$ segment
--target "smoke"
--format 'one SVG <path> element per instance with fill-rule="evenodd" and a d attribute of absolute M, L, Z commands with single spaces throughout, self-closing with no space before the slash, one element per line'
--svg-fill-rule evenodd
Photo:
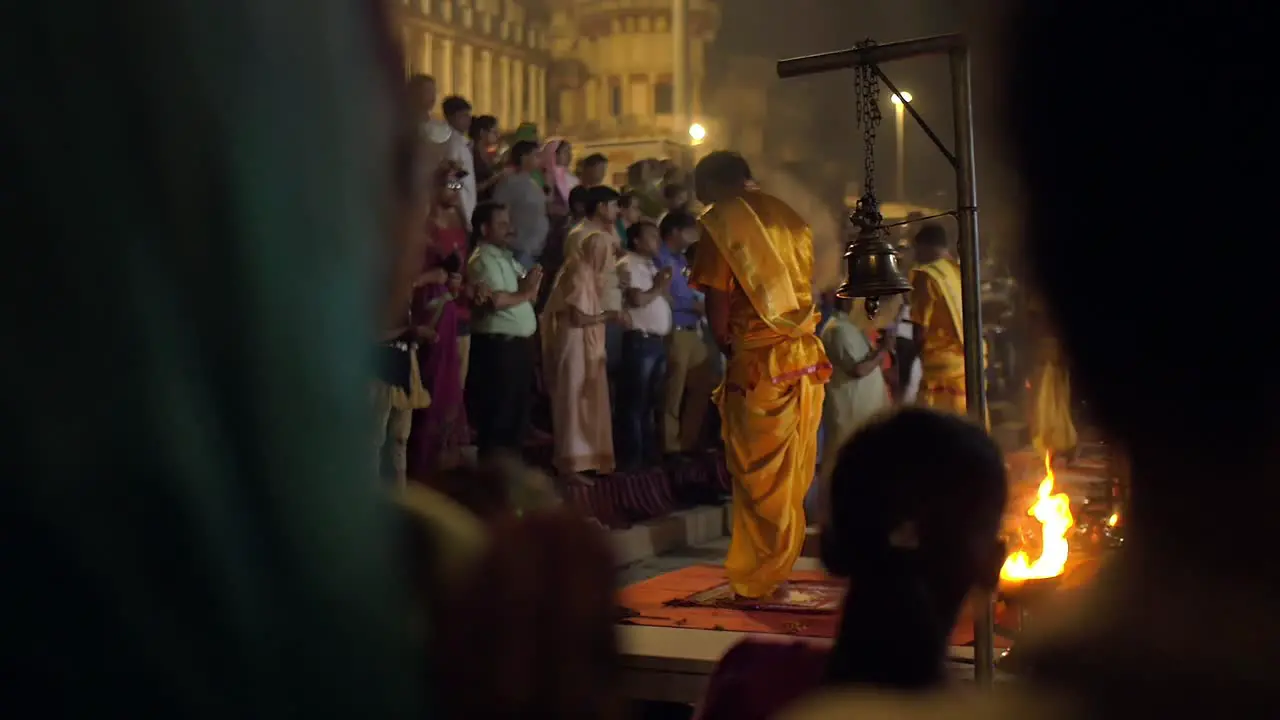
<path fill-rule="evenodd" d="M 820 291 L 834 290 L 842 281 L 844 243 L 844 218 L 837 208 L 822 200 L 819 196 L 792 174 L 766 162 L 757 161 L 752 163 L 753 175 L 764 189 L 787 203 L 811 225 L 814 241 L 814 284 Z"/>

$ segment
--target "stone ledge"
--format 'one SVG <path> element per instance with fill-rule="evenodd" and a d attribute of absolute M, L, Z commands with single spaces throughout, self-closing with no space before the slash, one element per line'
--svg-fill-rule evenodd
<path fill-rule="evenodd" d="M 704 544 L 727 535 L 728 519 L 726 506 L 699 506 L 694 508 L 676 511 L 663 517 L 634 525 L 628 529 L 610 531 L 610 539 L 616 562 L 620 567 L 687 547 Z"/>

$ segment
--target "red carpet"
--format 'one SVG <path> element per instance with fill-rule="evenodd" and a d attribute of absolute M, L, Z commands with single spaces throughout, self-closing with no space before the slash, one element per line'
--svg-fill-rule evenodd
<path fill-rule="evenodd" d="M 623 588 L 619 602 L 631 614 L 623 623 L 636 625 L 792 635 L 829 639 L 834 637 L 838 622 L 838 610 L 821 611 L 811 606 L 791 610 L 774 606 L 749 609 L 717 604 L 714 592 L 728 581 L 721 566 L 699 565 L 669 573 Z M 791 576 L 800 588 L 832 587 L 837 583 L 821 571 L 797 571 Z M 967 610 L 961 617 L 952 636 L 952 645 L 967 645 L 973 641 L 972 619 Z M 997 623 L 1004 625 L 1017 622 L 1000 605 L 997 609 Z M 1009 647 L 1008 640 L 997 637 L 997 647 Z M 806 598 L 802 606 L 813 598 Z"/>

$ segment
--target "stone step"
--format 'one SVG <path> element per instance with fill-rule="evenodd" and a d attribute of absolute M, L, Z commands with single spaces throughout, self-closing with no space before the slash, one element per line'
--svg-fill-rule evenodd
<path fill-rule="evenodd" d="M 694 508 L 677 511 L 663 517 L 634 525 L 624 530 L 614 530 L 610 532 L 610 539 L 618 566 L 624 566 L 684 548 L 704 544 L 725 536 L 728 532 L 728 506 L 699 506 Z"/>

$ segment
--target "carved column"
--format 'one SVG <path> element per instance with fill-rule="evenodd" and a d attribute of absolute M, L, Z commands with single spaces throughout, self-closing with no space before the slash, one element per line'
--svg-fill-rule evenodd
<path fill-rule="evenodd" d="M 460 78 L 459 89 L 456 94 L 463 96 L 474 104 L 475 100 L 474 71 L 474 65 L 473 48 L 469 42 L 463 41 L 460 44 Z"/>
<path fill-rule="evenodd" d="M 513 59 L 511 75 L 512 81 L 512 100 L 514 119 L 514 123 L 517 125 L 525 121 L 526 117 L 526 113 L 524 99 L 524 63 L 518 59 Z"/>
<path fill-rule="evenodd" d="M 493 55 L 491 50 L 480 49 L 480 62 L 479 79 L 477 87 L 479 96 L 477 110 L 478 114 L 496 114 L 496 109 L 494 103 L 494 91 Z"/>
<path fill-rule="evenodd" d="M 421 36 L 420 59 L 420 72 L 427 74 L 433 74 L 433 39 L 430 33 L 424 31 Z"/>
<path fill-rule="evenodd" d="M 504 55 L 498 58 L 498 82 L 495 90 L 498 100 L 496 111 L 500 124 L 504 129 L 511 130 L 515 129 L 512 119 L 513 115 L 510 103 L 511 94 L 510 89 L 510 58 Z"/>
<path fill-rule="evenodd" d="M 446 38 L 440 38 L 441 52 L 441 66 L 436 77 L 439 94 L 442 98 L 456 93 L 456 86 L 454 74 L 454 44 L 452 39 Z"/>

